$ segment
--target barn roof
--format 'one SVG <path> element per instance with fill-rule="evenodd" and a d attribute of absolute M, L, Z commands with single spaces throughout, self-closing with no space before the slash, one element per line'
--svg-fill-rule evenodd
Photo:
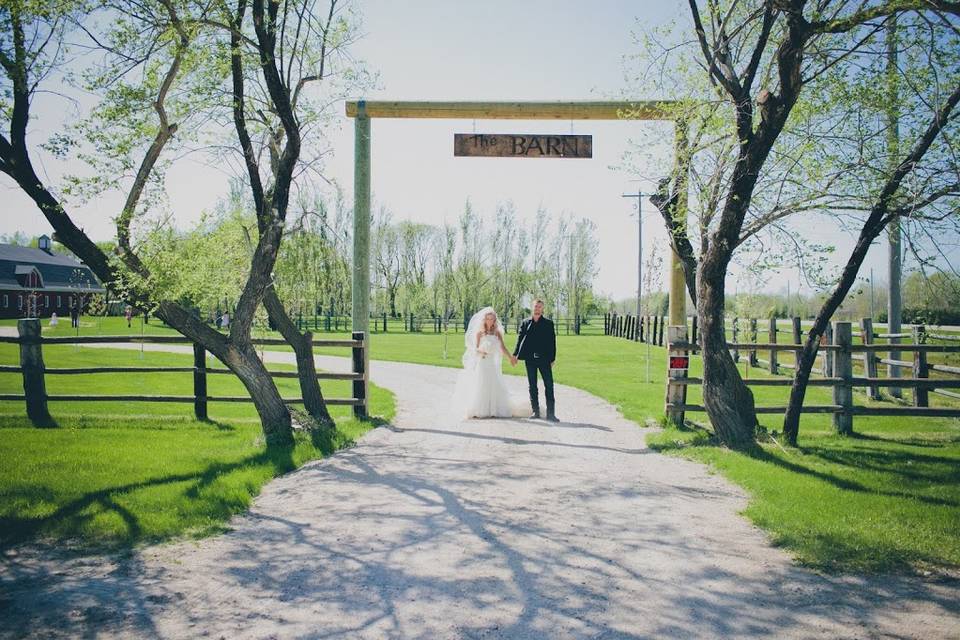
<path fill-rule="evenodd" d="M 9 290 L 23 289 L 16 275 L 31 272 L 35 267 L 40 273 L 44 290 L 67 290 L 89 292 L 103 292 L 104 290 L 90 268 L 72 256 L 48 253 L 40 249 L 16 245 L 0 244 L 0 289 Z"/>

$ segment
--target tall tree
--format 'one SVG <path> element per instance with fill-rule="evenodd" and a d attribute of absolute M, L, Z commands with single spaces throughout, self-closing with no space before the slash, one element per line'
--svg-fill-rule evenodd
<path fill-rule="evenodd" d="M 272 244 L 277 233 L 282 237 L 294 181 L 302 160 L 304 133 L 323 121 L 324 113 L 315 100 L 308 100 L 309 92 L 318 84 L 331 82 L 331 77 L 344 72 L 336 63 L 346 59 L 346 50 L 354 39 L 353 27 L 341 13 L 343 3 L 331 0 L 322 14 L 316 0 L 301 0 L 282 4 L 275 2 L 252 2 L 252 26 L 246 21 L 247 1 L 239 0 L 233 8 L 223 1 L 218 8 L 219 23 L 228 27 L 230 42 L 230 63 L 232 87 L 232 116 L 254 205 L 260 238 Z M 273 324 L 295 352 L 303 404 L 315 419 L 326 425 L 332 425 L 318 382 L 312 350 L 312 334 L 301 332 L 289 316 L 274 286 L 268 281 L 263 291 L 263 303 Z M 260 72 L 252 75 L 245 66 L 247 59 L 256 62 Z M 268 156 L 267 167 L 261 167 L 261 150 Z M 271 271 L 278 254 L 275 246 L 270 263 Z M 254 143 L 253 132 L 258 132 L 259 143 Z"/>
<path fill-rule="evenodd" d="M 907 12 L 929 12 L 935 17 L 960 11 L 956 3 L 927 0 L 864 3 L 844 0 L 733 0 L 726 2 L 688 0 L 698 62 L 709 82 L 699 103 L 681 105 L 678 113 L 680 149 L 689 149 L 690 156 L 681 155 L 680 164 L 697 153 L 714 157 L 709 176 L 695 193 L 703 202 L 716 202 L 716 208 L 702 213 L 699 228 L 700 253 L 696 258 L 696 304 L 702 339 L 704 367 L 703 402 L 717 435 L 729 445 L 737 447 L 752 443 L 757 422 L 752 393 L 743 382 L 726 346 L 724 330 L 725 287 L 728 270 L 736 252 L 760 241 L 760 232 L 784 230 L 779 223 L 789 216 L 822 208 L 834 199 L 830 183 L 821 178 L 817 185 L 822 191 L 812 195 L 792 180 L 791 166 L 804 154 L 811 140 L 803 136 L 803 126 L 817 115 L 794 110 L 809 86 L 863 48 L 866 36 L 877 28 L 876 21 Z M 683 258 L 688 271 L 694 265 L 689 249 L 691 230 L 668 204 L 685 192 L 668 188 L 657 204 L 662 207 L 674 248 Z M 699 136 L 699 132 L 720 126 L 721 135 Z M 781 187 L 766 190 L 765 185 Z"/>

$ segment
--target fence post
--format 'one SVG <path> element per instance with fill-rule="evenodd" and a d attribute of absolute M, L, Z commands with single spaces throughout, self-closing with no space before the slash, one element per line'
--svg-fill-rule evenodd
<path fill-rule="evenodd" d="M 658 346 L 665 346 L 665 333 L 666 317 L 661 315 L 660 320 L 659 337 Z M 686 332 L 684 332 L 684 340 L 686 340 Z"/>
<path fill-rule="evenodd" d="M 929 376 L 929 370 L 926 351 L 919 350 L 915 350 L 913 364 L 913 377 L 917 380 L 927 379 Z M 915 407 L 929 407 L 929 391 L 928 387 L 915 386 L 913 397 Z M 917 345 L 926 343 L 926 333 L 924 325 L 916 325 L 912 328 L 913 338 L 913 342 Z"/>
<path fill-rule="evenodd" d="M 201 344 L 193 343 L 194 367 L 194 403 L 195 417 L 199 420 L 208 420 L 207 394 L 206 361 L 206 353 L 204 348 Z"/>
<path fill-rule="evenodd" d="M 27 415 L 34 426 L 54 426 L 53 420 L 49 413 L 46 394 L 44 373 L 45 369 L 42 352 L 40 320 L 36 318 L 18 319 L 20 362 Z"/>
<path fill-rule="evenodd" d="M 689 368 L 689 352 L 675 345 L 687 342 L 687 330 L 685 326 L 679 325 L 672 325 L 667 328 L 668 346 L 668 375 L 666 393 L 665 412 L 668 420 L 678 426 L 684 425 L 685 411 L 681 407 L 686 404 L 686 380 Z"/>
<path fill-rule="evenodd" d="M 841 412 L 833 413 L 833 423 L 837 432 L 842 435 L 848 435 L 853 433 L 853 397 L 851 380 L 852 376 L 852 326 L 850 322 L 839 322 L 834 322 L 833 339 L 832 344 L 836 345 L 838 348 L 832 352 L 833 370 L 841 380 L 833 385 L 833 402 L 842 408 Z"/>
<path fill-rule="evenodd" d="M 698 344 L 699 337 L 698 332 L 698 316 L 694 315 L 691 319 L 691 344 Z"/>
<path fill-rule="evenodd" d="M 779 373 L 778 364 L 778 350 L 771 348 L 769 358 L 769 369 L 770 373 L 775 375 Z M 769 325 L 768 337 L 770 344 L 776 344 L 778 331 L 777 326 L 777 319 L 774 317 L 769 320 Z"/>
<path fill-rule="evenodd" d="M 750 340 L 753 344 L 757 344 L 758 340 L 758 324 L 756 318 L 751 318 L 749 322 Z M 748 357 L 749 367 L 758 367 L 757 354 L 757 349 L 753 348 L 749 352 Z"/>
<path fill-rule="evenodd" d="M 861 327 L 861 337 L 863 345 L 870 345 L 874 343 L 874 331 L 872 318 L 862 318 L 860 323 Z M 877 378 L 877 367 L 876 354 L 871 351 L 864 351 L 864 368 L 865 376 L 869 378 Z M 876 400 L 880 399 L 879 387 L 875 385 L 870 385 L 867 388 L 868 399 Z"/>
<path fill-rule="evenodd" d="M 802 344 L 802 334 L 801 321 L 800 317 L 796 316 L 792 318 L 792 336 L 793 344 L 800 345 Z M 794 373 L 799 369 L 802 351 L 799 349 L 794 352 Z"/>
<path fill-rule="evenodd" d="M 368 342 L 364 331 L 354 331 L 352 334 L 352 340 L 361 342 L 361 346 L 352 348 L 352 372 L 356 374 L 362 374 L 361 378 L 352 382 L 353 398 L 359 399 L 360 403 L 353 406 L 353 410 L 354 416 L 360 419 L 366 419 L 368 415 L 367 398 L 367 388 L 369 377 L 367 364 L 368 360 L 367 353 L 367 348 Z"/>
<path fill-rule="evenodd" d="M 735 344 L 739 342 L 739 318 L 734 316 L 732 326 L 732 342 Z M 735 363 L 739 363 L 739 349 L 734 347 L 732 356 Z"/>

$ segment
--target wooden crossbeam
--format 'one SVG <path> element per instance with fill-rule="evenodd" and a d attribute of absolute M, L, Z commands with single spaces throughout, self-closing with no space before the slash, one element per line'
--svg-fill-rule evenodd
<path fill-rule="evenodd" d="M 367 118 L 423 118 L 464 119 L 585 120 L 672 120 L 671 107 L 676 103 L 672 101 L 605 101 L 533 102 L 526 101 L 502 102 L 457 101 L 447 102 L 421 101 L 373 101 L 353 100 L 345 102 L 345 112 L 348 117 L 355 118 L 362 112 Z"/>

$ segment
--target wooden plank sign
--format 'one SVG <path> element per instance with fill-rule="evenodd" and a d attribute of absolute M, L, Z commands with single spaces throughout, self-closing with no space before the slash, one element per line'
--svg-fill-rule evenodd
<path fill-rule="evenodd" d="M 458 157 L 526 157 L 549 158 L 592 158 L 592 135 L 530 134 L 454 134 L 454 155 Z"/>

